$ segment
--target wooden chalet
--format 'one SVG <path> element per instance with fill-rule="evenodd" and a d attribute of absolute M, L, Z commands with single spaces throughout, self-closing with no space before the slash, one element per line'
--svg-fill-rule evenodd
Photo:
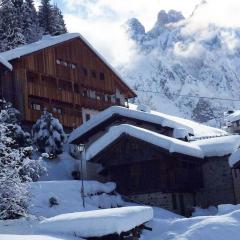
<path fill-rule="evenodd" d="M 91 118 L 94 114 L 107 108 L 112 105 L 127 106 L 129 98 L 137 96 L 126 83 L 121 78 L 116 72 L 90 44 L 79 34 L 72 33 L 53 37 L 46 36 L 38 42 L 23 46 L 6 52 L 0 53 L 0 90 L 1 97 L 13 103 L 22 113 L 23 121 L 31 123 L 35 122 L 39 117 L 42 111 L 46 109 L 54 114 L 62 123 L 66 127 L 70 128 L 78 126 Z"/>
<path fill-rule="evenodd" d="M 196 194 L 203 186 L 202 164 L 204 160 L 200 150 L 189 143 L 161 135 L 148 130 L 125 124 L 114 127 L 107 133 L 87 149 L 86 155 L 86 159 L 92 163 L 101 165 L 102 167 L 98 174 L 107 181 L 113 181 L 117 183 L 117 191 L 133 200 L 137 196 L 143 195 L 147 196 L 151 194 L 161 193 L 171 197 L 171 201 L 175 194 L 182 195 L 179 212 L 185 214 L 187 210 L 184 201 L 184 195 L 188 195 L 192 202 L 192 207 L 196 201 Z M 169 207 L 170 210 L 176 210 L 176 203 L 172 202 Z M 149 199 L 143 201 L 144 203 L 154 205 L 153 200 Z M 160 202 L 156 204 L 162 206 Z"/>

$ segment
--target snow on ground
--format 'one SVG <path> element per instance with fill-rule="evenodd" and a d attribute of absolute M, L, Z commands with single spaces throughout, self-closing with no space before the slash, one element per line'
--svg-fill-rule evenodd
<path fill-rule="evenodd" d="M 85 209 L 83 207 L 81 195 L 81 181 L 44 181 L 40 182 L 30 183 L 31 193 L 31 201 L 29 209 L 29 213 L 37 216 L 52 217 L 60 214 L 76 212 L 90 210 L 95 210 L 99 208 L 108 208 L 122 206 L 125 204 L 119 195 L 115 195 L 109 194 L 115 190 L 116 186 L 114 183 L 107 183 L 103 184 L 96 181 L 84 181 L 84 189 L 86 205 Z M 59 201 L 59 205 L 49 207 L 49 198 L 54 197 Z"/>
<path fill-rule="evenodd" d="M 211 216 L 201 216 L 189 218 L 174 218 L 164 219 L 156 218 L 148 225 L 153 228 L 153 232 L 145 231 L 141 239 L 142 240 L 206 240 L 239 240 L 240 220 L 240 205 L 236 205 L 231 211 L 226 211 L 225 215 L 221 210 L 217 215 Z M 229 205 L 221 205 L 224 210 L 226 206 L 229 210 Z"/>
<path fill-rule="evenodd" d="M 73 179 L 72 175 L 72 171 L 76 169 L 77 165 L 77 163 L 76 159 L 72 158 L 67 152 L 63 152 L 65 153 L 60 154 L 57 159 L 49 160 L 44 160 L 44 163 L 47 170 L 47 174 L 41 177 L 40 180 L 41 181 L 63 180 L 71 180 Z"/>
<path fill-rule="evenodd" d="M 240 205 L 220 205 L 218 213 L 211 216 L 197 216 L 190 218 L 181 217 L 175 214 L 159 208 L 154 208 L 154 219 L 146 225 L 154 229 L 152 231 L 144 230 L 141 240 L 217 240 L 239 240 L 240 220 Z M 81 240 L 73 236 L 49 233 L 45 232 L 46 233 L 41 232 L 41 228 L 39 225 L 41 221 L 33 218 L 23 219 L 11 221 L 0 221 L 0 240 L 39 240 L 58 240 L 62 239 L 67 240 Z M 60 224 L 58 229 L 61 229 Z"/>
<path fill-rule="evenodd" d="M 42 221 L 39 226 L 41 232 L 50 233 L 54 234 L 59 233 L 66 235 L 76 235 L 84 238 L 91 237 L 99 237 L 112 234 L 126 232 L 149 221 L 153 219 L 153 211 L 151 207 L 140 206 L 130 207 L 126 207 L 92 211 L 71 213 L 69 214 L 64 214 L 48 219 Z"/>

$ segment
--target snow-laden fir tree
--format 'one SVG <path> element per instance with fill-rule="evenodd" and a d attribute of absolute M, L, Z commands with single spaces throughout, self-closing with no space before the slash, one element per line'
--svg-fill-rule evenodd
<path fill-rule="evenodd" d="M 39 9 L 38 15 L 40 27 L 42 28 L 43 32 L 43 34 L 48 35 L 59 35 L 67 32 L 62 13 L 61 12 L 59 8 L 55 5 L 51 5 L 50 0 L 42 0 Z"/>
<path fill-rule="evenodd" d="M 5 0 L 1 3 L 0 10 L 0 51 L 4 51 L 9 50 L 18 46 L 26 43 L 26 41 L 23 33 L 22 24 L 21 9 L 20 3 L 15 3 L 15 6 L 13 3 L 11 0 Z"/>
<path fill-rule="evenodd" d="M 31 43 L 39 40 L 42 36 L 42 30 L 39 25 L 38 17 L 37 12 L 35 8 L 33 0 L 25 0 L 24 6 L 23 17 L 23 33 L 25 37 L 27 43 Z"/>
<path fill-rule="evenodd" d="M 43 115 L 37 121 L 32 130 L 33 138 L 34 143 L 40 152 L 44 153 L 45 152 L 49 154 L 51 154 L 55 156 L 62 153 L 63 151 L 63 146 L 65 138 L 65 134 L 62 125 L 57 118 L 53 117 L 53 116 L 50 112 L 44 111 Z"/>
<path fill-rule="evenodd" d="M 17 123 L 11 123 L 13 117 L 8 115 L 8 110 L 2 110 L 0 114 L 0 219 L 12 219 L 20 217 L 26 215 L 28 203 L 28 195 L 27 182 L 36 181 L 45 171 L 42 165 L 40 160 L 34 160 L 30 159 L 32 152 L 32 148 L 29 144 L 28 137 Z"/>
<path fill-rule="evenodd" d="M 52 35 L 60 35 L 66 33 L 67 31 L 63 16 L 61 10 L 57 7 L 56 3 L 53 7 L 52 12 L 52 14 L 54 21 L 53 20 L 54 24 L 52 25 L 51 34 Z"/>

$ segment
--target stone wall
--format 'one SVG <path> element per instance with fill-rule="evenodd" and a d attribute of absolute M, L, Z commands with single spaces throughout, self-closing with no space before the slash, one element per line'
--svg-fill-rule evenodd
<path fill-rule="evenodd" d="M 173 212 L 187 216 L 190 216 L 194 206 L 195 200 L 195 194 L 191 193 L 177 193 L 171 194 L 173 193 L 169 193 L 155 192 L 157 193 L 142 194 L 138 194 L 129 196 L 130 199 L 135 202 L 153 206 L 158 207 L 160 207 Z"/>
<path fill-rule="evenodd" d="M 202 190 L 198 192 L 197 197 L 197 205 L 203 207 L 207 207 L 211 205 L 216 205 L 229 203 L 234 204 L 235 202 L 235 197 L 233 184 L 233 180 L 231 170 L 228 163 L 228 155 L 223 157 L 216 157 L 208 158 L 203 165 L 203 182 L 204 186 Z"/>

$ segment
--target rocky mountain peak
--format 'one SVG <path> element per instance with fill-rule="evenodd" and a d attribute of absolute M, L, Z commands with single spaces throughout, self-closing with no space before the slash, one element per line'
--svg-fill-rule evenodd
<path fill-rule="evenodd" d="M 128 20 L 125 25 L 127 33 L 128 33 L 129 37 L 135 40 L 138 40 L 141 36 L 145 35 L 145 28 L 137 18 L 132 18 Z"/>
<path fill-rule="evenodd" d="M 171 23 L 175 23 L 181 20 L 185 19 L 181 12 L 173 10 L 169 10 L 167 13 L 165 10 L 161 10 L 158 15 L 157 21 L 156 25 L 161 26 L 165 26 L 167 24 Z"/>

